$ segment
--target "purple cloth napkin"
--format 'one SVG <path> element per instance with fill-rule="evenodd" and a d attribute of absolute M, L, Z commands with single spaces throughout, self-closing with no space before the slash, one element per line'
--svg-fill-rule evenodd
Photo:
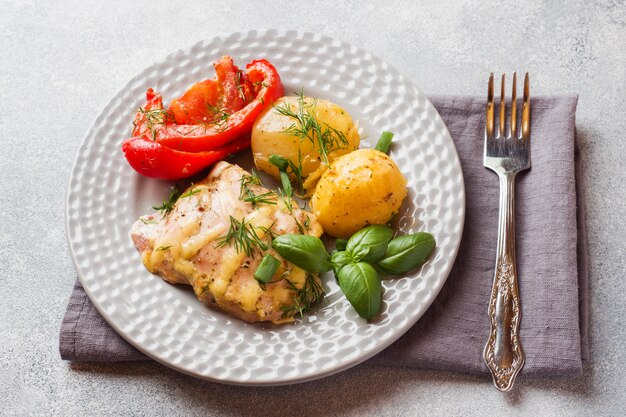
<path fill-rule="evenodd" d="M 581 191 L 577 187 L 575 111 L 578 96 L 554 97 L 539 97 L 532 100 L 532 167 L 530 171 L 519 175 L 517 183 L 517 256 L 522 308 L 521 339 L 527 360 L 522 373 L 540 375 L 570 375 L 582 372 L 582 361 L 588 357 L 587 331 L 588 295 L 587 251 Z M 481 355 L 488 334 L 489 324 L 486 313 L 492 282 L 495 258 L 498 210 L 498 183 L 496 175 L 482 167 L 485 98 L 436 96 L 430 98 L 446 124 L 458 150 L 465 179 L 467 206 L 464 233 L 458 256 L 448 280 L 433 304 L 417 324 L 395 343 L 372 359 L 370 363 L 481 373 L 487 372 Z M 149 359 L 125 341 L 103 320 L 77 280 L 61 327 L 60 350 L 62 359 L 78 361 L 120 361 Z"/>

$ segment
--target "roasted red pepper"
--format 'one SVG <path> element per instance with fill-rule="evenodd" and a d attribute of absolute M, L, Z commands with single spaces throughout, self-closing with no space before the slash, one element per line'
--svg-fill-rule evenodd
<path fill-rule="evenodd" d="M 164 111 L 161 96 L 148 89 L 147 97 L 148 103 L 137 115 L 133 136 L 145 136 L 173 149 L 191 152 L 197 152 L 216 149 L 234 140 L 251 131 L 254 120 L 262 110 L 285 93 L 279 76 L 275 68 L 267 60 L 256 60 L 247 65 L 245 85 L 247 89 L 252 85 L 256 94 L 255 98 L 240 110 L 226 116 L 219 122 L 188 124 L 176 124 L 177 117 L 183 119 L 190 116 L 197 118 L 200 113 L 196 107 L 186 115 L 181 113 L 177 105 Z M 150 120 L 150 116 L 156 115 L 161 112 L 156 120 Z M 211 99 L 207 98 L 207 102 L 212 106 Z M 191 89 L 200 89 L 198 84 Z M 195 98 L 199 103 L 203 100 Z M 211 94 L 206 92 L 207 97 Z"/>
<path fill-rule="evenodd" d="M 186 178 L 195 174 L 223 159 L 250 146 L 250 137 L 245 137 L 232 142 L 217 150 L 200 152 L 184 152 L 173 150 L 145 137 L 133 137 L 123 142 L 122 149 L 129 164 L 139 173 L 147 177 L 165 180 L 176 180 Z"/>
<path fill-rule="evenodd" d="M 234 65 L 233 58 L 226 56 L 214 63 L 216 78 L 196 83 L 179 98 L 172 101 L 170 108 L 176 124 L 182 125 L 187 124 L 215 124 L 221 126 L 221 122 L 230 115 L 240 110 L 253 100 L 260 88 L 256 88 L 248 79 L 247 74 Z"/>
<path fill-rule="evenodd" d="M 168 109 L 164 108 L 161 95 L 149 89 L 146 94 L 147 103 L 137 112 L 134 122 L 133 137 L 125 141 L 122 148 L 129 163 L 138 172 L 148 177 L 171 180 L 184 178 L 192 175 L 233 153 L 249 147 L 250 142 L 249 135 L 255 118 L 274 101 L 283 95 L 284 91 L 280 78 L 275 68 L 267 60 L 256 60 L 247 65 L 245 72 L 238 69 L 234 64 L 231 57 L 224 57 L 215 63 L 217 78 L 196 83 L 178 99 L 174 100 Z"/>

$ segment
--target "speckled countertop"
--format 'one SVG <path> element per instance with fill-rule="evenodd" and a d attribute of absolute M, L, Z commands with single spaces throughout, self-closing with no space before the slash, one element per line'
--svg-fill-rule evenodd
<path fill-rule="evenodd" d="M 498 6 L 458 0 L 442 2 L 274 1 L 262 3 L 233 0 L 227 2 L 187 1 L 183 5 L 154 1 L 60 2 L 0 1 L 0 100 L 0 130 L 2 144 L 0 210 L 0 341 L 0 415 L 197 415 L 228 416 L 251 415 L 381 416 L 446 415 L 623 415 L 626 409 L 624 304 L 626 267 L 626 192 L 624 168 L 626 149 L 626 4 L 621 0 L 553 2 L 507 2 Z M 64 224 L 66 186 L 76 150 L 95 115 L 123 84 L 147 65 L 176 49 L 221 33 L 254 28 L 296 28 L 340 38 L 375 53 L 415 81 L 424 92 L 434 94 L 483 94 L 488 71 L 531 71 L 534 94 L 580 93 L 577 121 L 583 162 L 591 268 L 591 359 L 580 378 L 520 378 L 513 394 L 499 394 L 486 377 L 411 369 L 362 366 L 322 380 L 295 386 L 268 388 L 241 388 L 199 381 L 152 362 L 124 364 L 70 364 L 59 359 L 58 331 L 75 276 L 66 242 Z"/>

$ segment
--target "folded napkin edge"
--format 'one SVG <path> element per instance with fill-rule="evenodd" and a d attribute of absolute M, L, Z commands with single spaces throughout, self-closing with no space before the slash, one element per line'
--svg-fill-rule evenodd
<path fill-rule="evenodd" d="M 430 100 L 439 100 L 462 101 L 481 101 L 486 103 L 486 97 L 478 95 L 460 95 L 438 94 L 430 94 L 424 93 L 428 98 Z M 573 93 L 566 93 L 554 95 L 539 95 L 531 97 L 531 101 L 548 100 L 550 101 L 555 100 L 573 100 L 578 101 L 580 95 L 577 93 L 571 92 Z M 518 101 L 520 101 L 522 97 L 518 97 Z"/>

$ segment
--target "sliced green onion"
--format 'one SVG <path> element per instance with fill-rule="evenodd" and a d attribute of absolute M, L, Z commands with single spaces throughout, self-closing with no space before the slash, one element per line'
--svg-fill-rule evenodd
<path fill-rule="evenodd" d="M 347 246 L 348 239 L 342 239 L 338 238 L 340 239 L 336 239 L 335 244 L 337 251 L 345 251 Z"/>
<path fill-rule="evenodd" d="M 387 131 L 383 131 L 377 144 L 376 145 L 375 149 L 379 151 L 387 154 L 391 145 L 393 136 L 393 133 Z"/>
<path fill-rule="evenodd" d="M 269 282 L 272 277 L 278 269 L 281 263 L 279 260 L 270 254 L 266 254 L 263 258 L 257 269 L 254 274 L 254 278 L 263 285 Z"/>
<path fill-rule="evenodd" d="M 281 171 L 286 171 L 289 164 L 289 161 L 285 158 L 276 154 L 272 154 L 269 158 L 269 162 L 274 165 Z"/>
<path fill-rule="evenodd" d="M 285 193 L 285 195 L 291 198 L 293 194 L 292 189 L 291 183 L 288 175 L 285 171 L 281 170 L 280 173 L 280 177 L 282 185 L 282 187 Z"/>

